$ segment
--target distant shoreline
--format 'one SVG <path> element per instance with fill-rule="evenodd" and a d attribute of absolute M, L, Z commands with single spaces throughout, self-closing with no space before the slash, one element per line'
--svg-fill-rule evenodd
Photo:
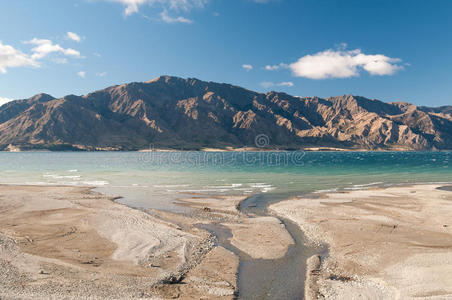
<path fill-rule="evenodd" d="M 234 148 L 228 147 L 226 148 L 212 148 L 190 149 L 155 148 L 155 149 L 125 150 L 113 150 L 101 149 L 91 150 L 83 149 L 63 150 L 37 149 L 28 149 L 0 150 L 0 153 L 16 153 L 39 152 L 84 152 L 88 153 L 95 152 L 138 152 L 142 153 L 151 152 L 294 152 L 298 151 L 313 152 L 451 152 L 452 149 L 419 150 L 395 148 L 393 149 L 374 149 L 352 148 L 317 147 L 313 147 L 294 149 L 266 149 L 254 147 Z"/>

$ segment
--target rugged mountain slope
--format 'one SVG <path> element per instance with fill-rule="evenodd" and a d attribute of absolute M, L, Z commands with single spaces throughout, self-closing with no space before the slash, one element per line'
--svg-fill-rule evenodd
<path fill-rule="evenodd" d="M 268 136 L 269 148 L 293 149 L 307 147 L 327 147 L 381 149 L 452 149 L 452 113 L 450 107 L 433 108 L 419 107 L 406 103 L 388 103 L 349 95 L 324 99 L 315 97 L 301 98 L 274 92 L 262 94 L 231 85 L 165 76 L 143 83 L 133 83 L 110 87 L 81 97 L 72 95 L 59 99 L 43 94 L 24 100 L 15 101 L 0 107 L 0 149 L 20 148 L 25 149 L 79 149 L 134 150 L 152 147 L 164 147 L 182 149 L 197 149 L 205 147 L 215 147 L 219 148 L 255 146 L 255 137 L 260 134 Z"/>

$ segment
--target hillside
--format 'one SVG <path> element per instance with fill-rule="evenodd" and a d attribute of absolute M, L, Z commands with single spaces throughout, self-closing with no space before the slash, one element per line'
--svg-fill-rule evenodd
<path fill-rule="evenodd" d="M 387 103 L 362 97 L 347 95 L 323 99 L 316 97 L 300 98 L 277 92 L 259 93 L 231 85 L 165 76 L 141 83 L 131 83 L 111 87 L 82 96 L 71 95 L 58 99 L 45 94 L 37 95 L 29 99 L 10 102 L 0 107 L 0 150 L 18 149 L 83 150 L 139 150 L 153 147 L 177 149 L 226 148 L 254 147 L 256 135 L 264 134 L 268 137 L 269 145 L 263 148 L 276 149 L 295 149 L 313 147 L 328 147 L 377 150 L 387 149 L 404 150 L 433 150 L 452 149 L 452 106 L 434 108 L 420 107 L 407 103 Z"/>

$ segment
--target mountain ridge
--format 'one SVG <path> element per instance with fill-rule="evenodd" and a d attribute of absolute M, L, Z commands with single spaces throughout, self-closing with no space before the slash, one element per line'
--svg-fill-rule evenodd
<path fill-rule="evenodd" d="M 224 83 L 208 82 L 193 78 L 183 78 L 168 76 L 161 76 L 149 81 L 116 85 L 81 96 L 69 95 L 58 99 L 46 94 L 39 94 L 27 99 L 12 101 L 0 107 L 0 150 L 30 150 L 37 149 L 60 150 L 140 150 L 152 148 L 195 150 L 206 148 L 229 149 L 234 148 L 255 147 L 255 136 L 266 135 L 267 143 L 259 146 L 263 149 L 283 149 L 330 148 L 380 150 L 452 150 L 452 106 L 433 107 L 419 106 L 403 102 L 384 102 L 359 96 L 347 95 L 326 98 L 314 97 L 299 97 L 280 92 L 259 93 L 237 86 Z"/>

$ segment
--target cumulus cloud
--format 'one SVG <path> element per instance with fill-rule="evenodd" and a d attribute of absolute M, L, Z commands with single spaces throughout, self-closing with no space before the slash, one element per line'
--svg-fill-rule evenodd
<path fill-rule="evenodd" d="M 20 51 L 9 45 L 4 45 L 0 40 L 0 73 L 6 73 L 8 68 L 20 67 L 25 66 L 39 67 L 39 63 L 32 58 L 28 55 Z"/>
<path fill-rule="evenodd" d="M 6 98 L 4 97 L 0 97 L 0 106 L 1 106 L 11 101 L 13 101 L 13 99 Z"/>
<path fill-rule="evenodd" d="M 193 21 L 189 19 L 185 18 L 181 16 L 177 17 L 173 17 L 169 16 L 167 11 L 165 10 L 160 13 L 161 20 L 166 23 L 184 23 L 189 24 L 193 23 Z"/>
<path fill-rule="evenodd" d="M 261 82 L 261 86 L 266 89 L 268 89 L 272 87 L 278 86 L 279 87 L 293 87 L 294 85 L 294 83 L 289 81 L 285 82 L 276 83 L 268 81 L 264 81 L 266 82 Z"/>
<path fill-rule="evenodd" d="M 81 43 L 82 38 L 77 34 L 73 32 L 67 32 L 67 35 L 66 35 L 68 39 L 72 40 L 79 43 L 80 41 Z"/>
<path fill-rule="evenodd" d="M 79 71 L 77 74 L 79 77 L 84 78 L 86 77 L 86 72 L 84 71 Z"/>
<path fill-rule="evenodd" d="M 253 68 L 254 67 L 250 64 L 243 64 L 242 67 L 244 69 L 247 71 L 251 71 Z"/>
<path fill-rule="evenodd" d="M 80 52 L 71 48 L 63 48 L 58 44 L 54 44 L 51 40 L 47 39 L 42 39 L 34 38 L 31 40 L 24 43 L 31 44 L 37 46 L 31 49 L 32 53 L 31 58 L 34 60 L 41 59 L 48 55 L 52 53 L 60 53 L 66 56 L 80 57 Z"/>
<path fill-rule="evenodd" d="M 34 67 L 40 67 L 42 59 L 53 53 L 57 53 L 61 56 L 54 56 L 50 59 L 57 64 L 64 64 L 68 62 L 67 57 L 71 57 L 82 58 L 79 51 L 69 48 L 64 48 L 48 39 L 43 39 L 33 38 L 32 40 L 23 42 L 25 44 L 30 44 L 34 46 L 31 50 L 31 53 L 25 53 L 9 45 L 4 45 L 0 40 L 0 73 L 6 73 L 8 68 L 29 66 Z"/>
<path fill-rule="evenodd" d="M 100 77 L 103 77 L 107 75 L 107 72 L 102 72 L 95 74 Z"/>
<path fill-rule="evenodd" d="M 367 72 L 372 75 L 391 75 L 404 68 L 400 64 L 402 59 L 389 57 L 382 54 L 364 54 L 360 49 L 350 50 L 345 50 L 345 46 L 337 50 L 330 49 L 311 55 L 307 55 L 302 57 L 296 62 L 289 65 L 289 67 L 292 71 L 293 75 L 297 77 L 303 77 L 313 79 L 340 78 L 346 78 L 358 76 L 362 70 Z"/>

